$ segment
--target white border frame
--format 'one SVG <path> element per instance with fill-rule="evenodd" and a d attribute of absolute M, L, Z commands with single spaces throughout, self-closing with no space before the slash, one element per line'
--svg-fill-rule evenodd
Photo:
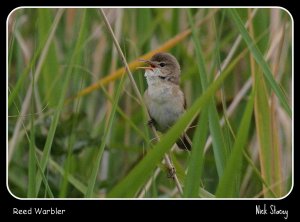
<path fill-rule="evenodd" d="M 279 6 L 232 6 L 228 7 L 220 6 L 207 6 L 203 7 L 191 6 L 149 6 L 145 7 L 137 6 L 125 6 L 121 7 L 111 6 L 56 6 L 21 6 L 13 9 L 8 15 L 6 21 L 6 123 L 6 140 L 7 144 L 6 147 L 6 187 L 9 193 L 15 198 L 19 200 L 262 200 L 260 201 L 269 200 L 281 200 L 287 197 L 291 193 L 294 188 L 294 20 L 292 15 L 286 8 Z M 126 9 L 133 8 L 205 8 L 267 8 L 265 9 L 275 8 L 280 9 L 284 11 L 290 16 L 292 23 L 292 121 L 292 181 L 292 185 L 290 190 L 285 196 L 278 198 L 21 198 L 14 195 L 10 190 L 8 183 L 8 23 L 10 15 L 15 11 L 21 9 L 25 9 L 27 8 L 31 9 L 40 8 L 54 8 L 52 9 L 61 8 L 77 8 L 81 9 L 88 8 L 122 8 Z"/>

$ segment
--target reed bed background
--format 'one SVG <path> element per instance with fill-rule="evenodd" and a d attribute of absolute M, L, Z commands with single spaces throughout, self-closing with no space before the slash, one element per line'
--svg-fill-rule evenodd
<path fill-rule="evenodd" d="M 125 57 L 139 91 L 142 95 L 147 85 L 142 71 L 136 69 L 139 58 L 149 59 L 156 51 L 169 51 L 178 58 L 182 70 L 181 85 L 186 97 L 188 109 L 176 125 L 158 140 L 147 125 L 147 116 L 133 84 L 129 79 L 108 27 L 104 22 L 100 9 L 60 8 L 19 8 L 9 15 L 7 26 L 8 36 L 8 101 L 7 151 L 8 187 L 15 196 L 25 198 L 120 198 L 124 197 L 153 198 L 216 198 L 221 197 L 244 198 L 283 198 L 290 190 L 293 184 L 292 114 L 293 78 L 293 60 L 292 53 L 293 21 L 287 12 L 281 8 L 239 9 L 196 8 L 191 9 L 179 8 L 104 8 L 103 12 Z M 191 152 L 181 151 L 173 145 L 182 131 L 188 128 L 194 128 L 193 147 Z M 167 152 L 176 171 L 177 182 L 168 177 L 168 171 L 163 159 Z"/>

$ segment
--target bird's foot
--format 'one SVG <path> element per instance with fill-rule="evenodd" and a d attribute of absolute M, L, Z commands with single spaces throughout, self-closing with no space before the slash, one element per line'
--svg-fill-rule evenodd
<path fill-rule="evenodd" d="M 150 128 L 155 125 L 154 124 L 154 122 L 155 124 L 154 119 L 150 118 L 152 119 L 148 120 L 147 124 Z"/>
<path fill-rule="evenodd" d="M 168 173 L 167 177 L 170 178 L 174 179 L 174 177 L 176 173 L 175 167 L 172 167 L 168 169 Z"/>

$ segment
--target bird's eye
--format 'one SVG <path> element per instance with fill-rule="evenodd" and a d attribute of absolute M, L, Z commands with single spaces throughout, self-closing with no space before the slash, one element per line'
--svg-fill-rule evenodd
<path fill-rule="evenodd" d="M 158 64 L 162 67 L 164 67 L 166 64 L 162 62 L 163 63 Z"/>

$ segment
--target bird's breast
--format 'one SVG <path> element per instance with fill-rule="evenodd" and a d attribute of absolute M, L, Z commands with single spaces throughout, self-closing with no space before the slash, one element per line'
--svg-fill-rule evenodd
<path fill-rule="evenodd" d="M 151 116 L 159 126 L 160 131 L 165 131 L 175 123 L 179 117 L 184 111 L 184 101 L 183 94 L 180 90 L 178 86 L 167 84 L 159 85 L 153 85 L 148 87 L 147 91 L 145 93 L 145 101 L 148 109 Z"/>
<path fill-rule="evenodd" d="M 157 82 L 157 84 L 149 85 L 148 90 L 148 94 L 149 96 L 154 102 L 159 103 L 163 103 L 167 102 L 171 99 L 172 95 L 172 87 L 166 84 Z"/>

